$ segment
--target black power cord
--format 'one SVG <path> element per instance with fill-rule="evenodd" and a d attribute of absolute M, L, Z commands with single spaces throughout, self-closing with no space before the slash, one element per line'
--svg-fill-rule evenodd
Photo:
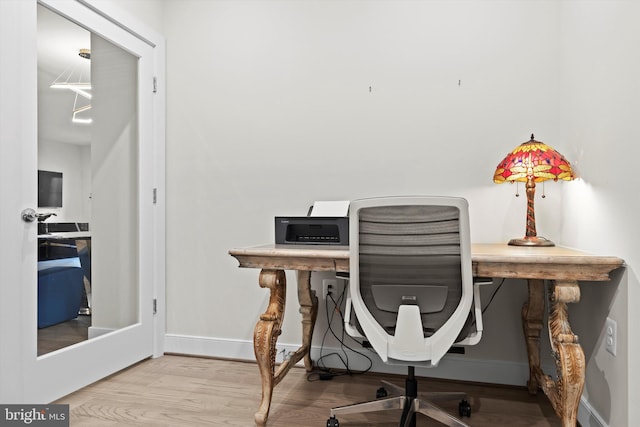
<path fill-rule="evenodd" d="M 320 356 L 316 362 L 318 370 L 309 373 L 307 377 L 308 381 L 325 380 L 329 380 L 336 376 L 353 375 L 358 375 L 369 371 L 373 365 L 372 359 L 364 353 L 355 349 L 346 343 L 347 337 L 357 344 L 364 345 L 347 334 L 344 328 L 344 316 L 342 309 L 344 303 L 346 299 L 347 287 L 343 285 L 342 290 L 337 299 L 334 299 L 332 291 L 328 291 L 325 303 L 325 314 L 327 322 L 327 328 L 323 335 L 320 348 Z M 364 370 L 360 371 L 355 371 L 350 368 L 349 361 L 349 354 L 352 353 L 366 359 L 368 363 L 368 367 Z M 340 352 L 336 351 L 327 354 L 323 354 L 325 342 L 330 333 L 340 344 Z M 344 368 L 345 369 L 334 369 L 330 368 L 325 365 L 325 360 L 332 357 L 337 357 Z M 337 315 L 340 322 L 340 329 L 337 333 L 333 328 L 333 322 Z"/>
<path fill-rule="evenodd" d="M 491 295 L 488 302 L 486 303 L 485 307 L 480 309 L 483 315 L 485 312 L 489 307 L 493 301 L 496 295 L 501 288 L 505 281 L 505 280 L 506 279 L 502 278 Z"/>
<path fill-rule="evenodd" d="M 371 358 L 366 354 L 351 347 L 344 341 L 347 337 L 357 344 L 372 351 L 371 346 L 367 340 L 361 342 L 350 336 L 346 332 L 344 328 L 344 315 L 342 311 L 342 306 L 345 301 L 347 292 L 347 286 L 343 286 L 342 291 L 337 299 L 333 299 L 333 293 L 329 290 L 325 304 L 325 314 L 328 326 L 323 335 L 320 348 L 320 356 L 316 362 L 317 370 L 309 373 L 307 376 L 307 381 L 329 380 L 336 376 L 364 374 L 372 368 L 373 362 Z M 355 371 L 350 368 L 349 363 L 349 351 L 366 359 L 368 363 L 368 367 L 364 370 L 360 371 Z M 333 352 L 323 355 L 325 342 L 329 333 L 340 343 L 340 348 L 342 353 L 337 352 Z M 344 370 L 331 369 L 324 364 L 325 359 L 336 356 L 344 367 Z M 484 314 L 505 282 L 503 277 L 494 290 L 485 306 L 481 308 L 481 312 Z M 339 317 L 341 327 L 338 335 L 333 329 L 332 324 L 337 313 Z M 330 301 L 334 309 L 329 311 Z"/>

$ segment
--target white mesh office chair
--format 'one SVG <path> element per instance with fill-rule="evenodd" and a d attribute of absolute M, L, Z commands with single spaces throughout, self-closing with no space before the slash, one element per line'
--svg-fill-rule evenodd
<path fill-rule="evenodd" d="M 468 204 L 465 199 L 448 197 L 387 197 L 353 201 L 350 206 L 350 261 L 349 296 L 346 309 L 345 326 L 349 334 L 364 337 L 385 363 L 408 365 L 408 375 L 404 389 L 387 382 L 384 385 L 400 395 L 331 409 L 327 427 L 339 427 L 337 416 L 348 414 L 394 409 L 402 409 L 400 427 L 415 426 L 417 412 L 451 426 L 468 426 L 461 421 L 427 400 L 418 398 L 414 366 L 434 367 L 454 345 L 473 345 L 479 341 L 482 333 L 482 322 L 478 288 L 473 282 L 469 230 Z M 460 399 L 459 412 L 460 416 L 470 416 L 471 409 L 464 393 L 432 394 L 429 399 L 436 400 L 445 398 Z"/>

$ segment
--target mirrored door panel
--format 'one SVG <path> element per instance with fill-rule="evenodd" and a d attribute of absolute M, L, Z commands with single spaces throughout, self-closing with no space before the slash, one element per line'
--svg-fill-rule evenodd
<path fill-rule="evenodd" d="M 37 24 L 38 28 L 38 276 L 37 282 L 38 332 L 37 352 L 39 356 L 112 332 L 139 322 L 139 292 L 138 171 L 139 167 L 138 92 L 138 58 L 122 48 L 45 7 L 38 4 Z"/>

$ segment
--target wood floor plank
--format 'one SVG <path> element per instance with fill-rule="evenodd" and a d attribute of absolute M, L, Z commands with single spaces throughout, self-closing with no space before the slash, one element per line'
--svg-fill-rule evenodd
<path fill-rule="evenodd" d="M 251 427 L 261 398 L 260 377 L 256 363 L 169 355 L 158 358 L 146 360 L 63 398 L 54 403 L 70 403 L 70 425 L 93 427 L 129 426 L 180 427 L 221 426 Z M 381 379 L 403 384 L 403 377 L 369 373 L 359 376 L 338 376 L 329 381 L 308 381 L 305 369 L 295 367 L 275 389 L 268 424 L 275 427 L 324 427 L 331 407 L 372 399 Z M 544 394 L 530 396 L 524 387 L 504 387 L 419 378 L 421 391 L 466 391 L 469 395 L 473 413 L 468 422 L 473 427 L 517 426 L 528 427 L 555 427 L 561 425 Z M 340 427 L 397 426 L 400 412 L 390 413 L 358 414 L 340 417 Z M 417 425 L 421 427 L 442 425 L 419 414 Z M 457 414 L 457 402 L 447 402 L 440 405 L 453 414 Z"/>

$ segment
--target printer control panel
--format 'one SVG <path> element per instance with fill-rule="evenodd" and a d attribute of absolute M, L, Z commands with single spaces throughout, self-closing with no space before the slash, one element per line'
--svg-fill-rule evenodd
<path fill-rule="evenodd" d="M 275 217 L 275 236 L 276 244 L 307 244 L 330 245 L 348 245 L 348 217 L 308 217 Z"/>

